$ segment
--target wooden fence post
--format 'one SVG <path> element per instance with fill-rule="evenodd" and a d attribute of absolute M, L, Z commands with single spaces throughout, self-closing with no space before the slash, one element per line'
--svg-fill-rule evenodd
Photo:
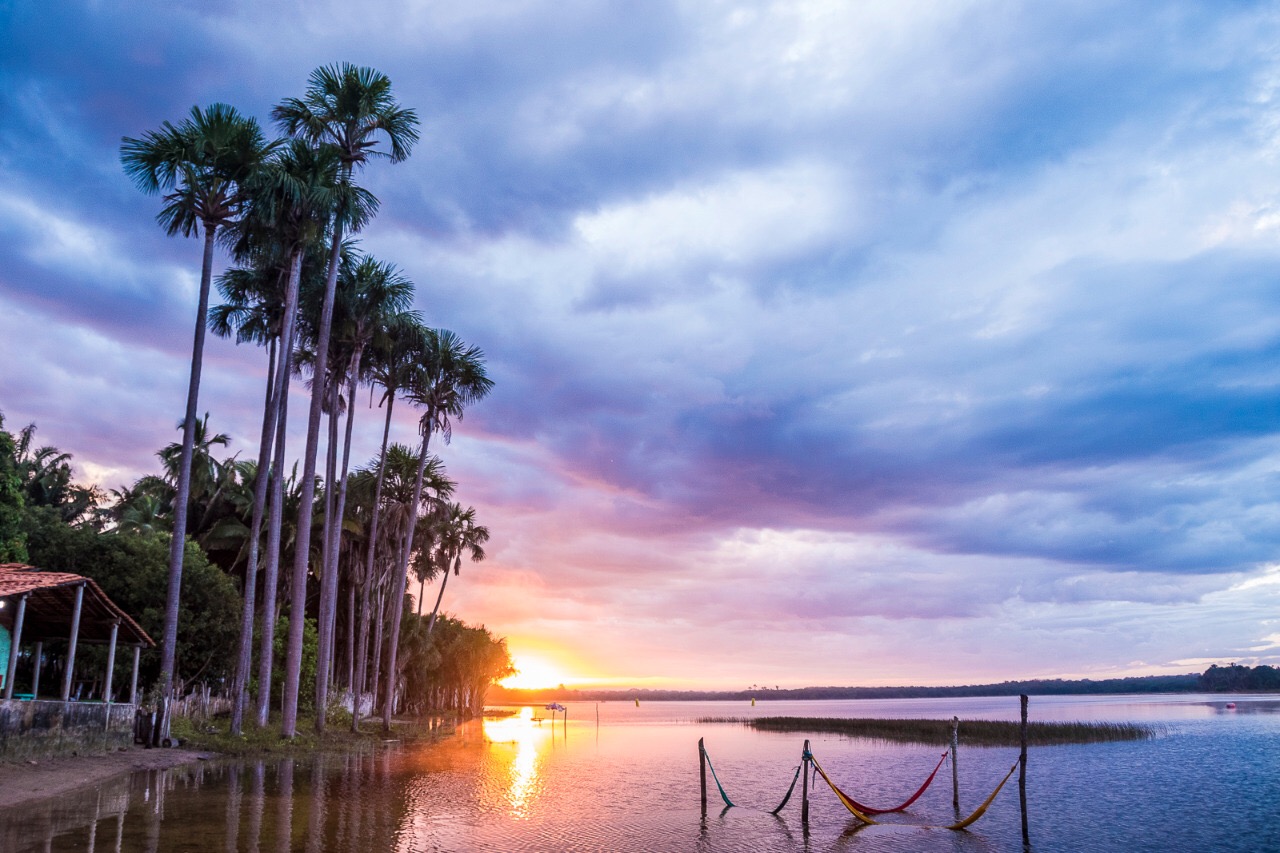
<path fill-rule="evenodd" d="M 953 781 L 953 806 L 957 813 L 960 807 L 957 758 L 958 746 L 958 733 L 959 721 L 958 716 L 953 718 L 953 729 L 951 743 L 951 758 Z"/>
<path fill-rule="evenodd" d="M 809 786 L 809 765 L 811 761 L 810 746 L 810 742 L 807 738 L 804 742 L 802 761 L 802 774 L 803 778 L 802 791 L 802 824 L 807 827 L 809 819 L 809 798 L 808 794 Z"/>
<path fill-rule="evenodd" d="M 706 756 L 704 742 L 704 738 L 700 738 L 698 744 L 700 768 L 701 804 L 701 812 L 704 818 L 707 813 L 707 790 L 706 767 Z"/>
<path fill-rule="evenodd" d="M 1028 707 L 1029 697 L 1024 694 L 1020 696 L 1021 720 L 1021 742 L 1019 784 L 1022 834 L 1024 846 L 1030 846 L 1027 809 L 1026 782 L 1027 749 L 1028 737 Z"/>

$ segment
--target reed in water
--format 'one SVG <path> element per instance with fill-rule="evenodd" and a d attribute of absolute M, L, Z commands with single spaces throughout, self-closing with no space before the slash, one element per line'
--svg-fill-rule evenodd
<path fill-rule="evenodd" d="M 826 733 L 896 742 L 931 744 L 945 747 L 951 742 L 952 721 L 943 719 L 863 719 L 787 717 L 705 717 L 697 722 L 707 724 L 732 723 L 764 731 L 795 733 Z M 1028 744 L 1037 746 L 1139 740 L 1150 738 L 1158 733 L 1154 727 L 1132 723 L 1098 722 L 1029 722 L 1028 727 Z M 989 746 L 1016 746 L 1020 744 L 1020 722 L 1012 721 L 960 720 L 959 739 L 962 744 Z"/>

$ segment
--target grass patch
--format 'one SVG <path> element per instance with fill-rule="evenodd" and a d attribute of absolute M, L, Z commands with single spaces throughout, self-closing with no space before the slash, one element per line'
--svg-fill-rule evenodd
<path fill-rule="evenodd" d="M 708 717 L 697 720 L 704 724 L 733 723 L 764 731 L 792 733 L 821 733 L 897 742 L 945 746 L 951 743 L 952 721 L 939 719 L 862 719 L 783 717 Z M 1038 746 L 1142 740 L 1156 736 L 1154 727 L 1130 723 L 1076 722 L 1028 722 L 1028 745 Z M 988 746 L 1017 746 L 1021 744 L 1020 723 L 1008 721 L 960 720 L 959 739 L 962 744 Z"/>
<path fill-rule="evenodd" d="M 384 732 L 381 720 L 376 718 L 362 722 L 360 733 L 350 732 L 350 716 L 340 721 L 331 721 L 322 735 L 315 732 L 315 716 L 298 716 L 295 738 L 288 739 L 281 737 L 279 716 L 273 714 L 268 726 L 260 729 L 246 722 L 243 733 L 237 737 L 229 732 L 230 718 L 218 718 L 205 722 L 175 716 L 171 723 L 171 734 L 179 740 L 182 747 L 233 756 L 242 756 L 312 754 L 318 752 L 351 752 L 374 749 L 392 741 L 401 744 L 433 741 L 452 734 L 456 728 L 452 723 L 430 724 L 426 721 L 393 720 L 392 732 Z"/>

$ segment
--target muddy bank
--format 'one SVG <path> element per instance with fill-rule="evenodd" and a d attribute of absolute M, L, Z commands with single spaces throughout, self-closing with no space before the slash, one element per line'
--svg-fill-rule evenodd
<path fill-rule="evenodd" d="M 183 749 L 147 749 L 132 747 L 114 752 L 86 755 L 62 755 L 0 762 L 0 810 L 62 795 L 81 788 L 95 786 L 109 779 L 138 770 L 171 768 L 191 762 L 211 758 L 213 754 Z"/>

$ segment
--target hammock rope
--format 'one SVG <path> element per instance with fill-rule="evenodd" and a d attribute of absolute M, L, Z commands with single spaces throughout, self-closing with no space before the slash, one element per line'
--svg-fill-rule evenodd
<path fill-rule="evenodd" d="M 870 815 L 893 813 L 903 811 L 915 802 L 928 788 L 934 780 L 946 759 L 948 752 L 943 752 L 939 761 L 932 772 L 916 792 L 909 797 L 904 803 L 892 808 L 877 808 L 864 805 L 843 791 L 839 791 L 839 795 L 849 801 L 863 814 Z M 827 781 L 835 788 L 834 784 Z"/>
<path fill-rule="evenodd" d="M 796 770 L 790 785 L 783 799 L 776 808 L 770 811 L 770 814 L 777 815 L 787 804 L 791 797 L 803 766 L 803 763 L 797 766 Z"/>
<path fill-rule="evenodd" d="M 715 771 L 707 751 L 703 749 L 703 756 L 709 769 L 711 770 L 712 777 L 723 800 L 728 808 L 736 806 L 727 795 Z"/>
<path fill-rule="evenodd" d="M 704 748 L 702 753 L 713 779 L 722 798 L 727 807 L 738 807 L 728 796 L 713 766 L 708 753 Z M 782 800 L 774 809 L 770 810 L 769 814 L 776 815 L 785 807 L 791 798 L 803 766 L 803 761 L 796 769 L 788 789 Z"/>
<path fill-rule="evenodd" d="M 999 784 L 987 799 L 968 817 L 961 821 L 947 826 L 946 829 L 959 830 L 965 828 L 981 818 L 1000 791 L 1012 776 L 1018 767 L 1018 763 L 1015 762 L 1006 776 Z"/>

